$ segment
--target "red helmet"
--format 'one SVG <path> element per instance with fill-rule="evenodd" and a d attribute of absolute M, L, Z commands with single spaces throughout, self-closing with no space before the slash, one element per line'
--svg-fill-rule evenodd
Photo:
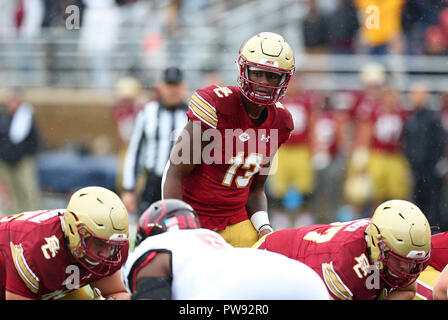
<path fill-rule="evenodd" d="M 295 66 L 293 51 L 283 37 L 275 33 L 267 32 L 263 32 L 253 37 L 243 44 L 239 52 L 238 62 L 239 72 L 238 84 L 243 95 L 249 100 L 258 105 L 267 105 L 276 103 L 286 92 L 287 87 L 292 75 L 294 74 Z M 249 70 L 256 70 L 274 73 L 280 75 L 280 82 L 275 86 L 269 86 L 260 84 L 249 79 Z M 256 92 L 262 87 L 266 94 L 261 95 Z"/>
<path fill-rule="evenodd" d="M 188 204 L 183 201 L 175 199 L 167 199 L 163 200 L 160 200 L 154 203 L 143 213 L 139 219 L 135 243 L 135 247 L 148 237 L 163 233 L 171 229 L 195 229 L 200 228 L 199 220 L 193 208 Z"/>

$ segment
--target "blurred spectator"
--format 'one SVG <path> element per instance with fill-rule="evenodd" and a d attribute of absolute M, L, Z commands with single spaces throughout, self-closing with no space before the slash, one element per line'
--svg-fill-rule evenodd
<path fill-rule="evenodd" d="M 447 49 L 446 36 L 443 31 L 441 27 L 437 25 L 432 25 L 426 29 L 424 41 L 424 54 L 429 55 L 437 56 L 438 55 L 447 55 Z"/>
<path fill-rule="evenodd" d="M 370 134 L 369 127 L 369 121 L 370 117 L 373 112 L 381 102 L 382 96 L 384 92 L 386 84 L 386 71 L 383 65 L 375 62 L 370 62 L 363 66 L 360 72 L 360 78 L 362 85 L 361 91 L 357 93 L 357 96 L 349 112 L 350 112 L 351 120 L 354 126 L 353 148 L 367 148 L 369 143 Z"/>
<path fill-rule="evenodd" d="M 425 40 L 426 29 L 430 26 L 438 23 L 438 14 L 440 10 L 440 4 L 444 1 L 436 0 L 429 0 L 425 1 L 417 0 L 406 0 L 402 13 L 402 27 L 407 44 L 406 53 L 409 54 L 424 54 L 424 46 L 421 45 Z"/>
<path fill-rule="evenodd" d="M 41 30 L 44 13 L 44 0 L 8 0 L 0 2 L 0 32 L 2 36 L 8 39 L 7 46 L 10 45 L 10 50 L 21 53 L 12 55 L 6 61 L 2 62 L 9 66 L 15 66 L 20 72 L 17 73 L 18 77 L 17 82 L 23 84 L 29 82 L 28 73 L 32 67 L 32 59 L 29 57 L 33 50 L 33 43 L 41 34 Z"/>
<path fill-rule="evenodd" d="M 408 113 L 404 108 L 398 92 L 392 88 L 388 88 L 384 90 L 378 105 L 372 113 L 366 124 L 369 132 L 368 136 L 369 160 L 367 166 L 367 171 L 372 182 L 374 206 L 378 206 L 382 202 L 392 199 L 409 199 L 411 190 L 411 179 L 409 165 L 403 153 L 403 132 Z"/>
<path fill-rule="evenodd" d="M 441 115 L 441 120 L 444 128 L 447 133 L 448 133 L 448 92 L 441 92 L 439 98 L 439 108 Z"/>
<path fill-rule="evenodd" d="M 380 64 L 373 62 L 369 62 L 362 67 L 360 74 L 360 78 L 362 85 L 360 92 L 353 92 L 354 97 L 353 102 L 348 111 L 352 141 L 351 145 L 345 182 L 344 187 L 344 197 L 347 204 L 352 206 L 355 215 L 354 219 L 370 214 L 370 207 L 373 194 L 373 190 L 372 183 L 368 174 L 367 167 L 369 159 L 370 129 L 369 119 L 374 111 L 380 103 L 385 88 L 386 76 L 385 68 Z"/>
<path fill-rule="evenodd" d="M 156 100 L 148 102 L 137 115 L 124 162 L 122 189 L 121 197 L 129 212 L 140 214 L 148 208 L 150 204 L 161 199 L 161 184 L 163 172 L 168 161 L 170 152 L 177 135 L 187 122 L 187 104 L 184 100 L 187 88 L 183 73 L 178 67 L 169 67 L 163 71 L 163 80 L 159 82 L 156 89 L 158 95 Z M 139 190 L 138 183 L 143 176 L 145 181 L 143 191 Z"/>
<path fill-rule="evenodd" d="M 219 71 L 211 69 L 209 70 L 205 70 L 203 73 L 203 78 L 202 83 L 203 81 L 202 87 L 206 87 L 211 85 L 215 85 L 219 86 L 223 85 L 223 80 L 221 75 Z"/>
<path fill-rule="evenodd" d="M 12 29 L 10 29 L 10 36 L 15 37 L 21 40 L 27 41 L 31 40 L 35 38 L 40 34 L 44 15 L 44 11 L 45 9 L 43 0 L 15 0 L 9 1 L 12 8 L 12 14 L 9 18 L 9 22 Z"/>
<path fill-rule="evenodd" d="M 317 5 L 317 0 L 308 0 L 309 10 L 302 23 L 303 35 L 305 49 L 307 53 L 326 53 L 328 50 L 328 28 L 327 24 L 326 17 L 322 15 Z"/>
<path fill-rule="evenodd" d="M 116 83 L 115 88 L 116 100 L 112 112 L 120 140 L 119 159 L 119 167 L 117 177 L 117 185 L 116 189 L 119 194 L 121 193 L 123 166 L 127 148 L 129 143 L 134 125 L 136 115 L 143 107 L 145 103 L 142 96 L 142 85 L 137 79 L 130 77 L 123 77 Z"/>
<path fill-rule="evenodd" d="M 118 35 L 121 22 L 120 9 L 114 0 L 83 0 L 85 7 L 83 15 L 83 26 L 80 30 L 79 47 L 80 52 L 86 55 L 90 61 L 93 74 L 93 86 L 98 89 L 106 89 L 110 87 L 112 81 L 111 76 L 112 54 L 118 43 Z"/>
<path fill-rule="evenodd" d="M 33 106 L 22 100 L 21 94 L 19 90 L 15 89 L 7 93 L 6 108 L 2 109 L 0 113 L 0 179 L 7 186 L 10 199 L 3 200 L 6 204 L 0 204 L 0 212 L 4 215 L 16 214 L 24 211 L 33 210 L 39 206 L 40 196 L 40 191 L 38 178 L 36 168 L 36 155 L 38 151 L 38 142 L 39 138 L 38 131 L 34 116 Z"/>
<path fill-rule="evenodd" d="M 412 86 L 409 94 L 410 102 L 413 111 L 406 123 L 404 135 L 404 150 L 411 167 L 413 182 L 413 188 L 412 201 L 422 209 L 432 226 L 440 226 L 442 221 L 440 216 L 441 194 L 443 180 L 440 173 L 437 169 L 437 165 L 443 158 L 445 154 L 446 142 L 446 135 L 441 121 L 436 111 L 432 110 L 429 99 L 429 94 L 427 85 L 423 83 L 417 83 Z"/>
<path fill-rule="evenodd" d="M 313 165 L 316 175 L 316 185 L 312 195 L 311 206 L 311 210 L 319 223 L 327 224 L 337 221 L 336 213 L 341 203 L 343 180 L 345 176 L 345 172 L 346 158 L 344 154 L 345 125 L 346 117 L 339 111 L 335 107 L 335 102 L 330 93 L 319 93 L 319 101 L 316 105 L 312 116 L 311 135 L 311 141 L 313 156 Z"/>
<path fill-rule="evenodd" d="M 355 4 L 361 18 L 361 40 L 366 47 L 369 54 L 388 54 L 390 51 L 392 46 L 395 46 L 401 42 L 402 30 L 402 21 L 401 19 L 403 7 L 405 0 L 355 0 Z"/>
<path fill-rule="evenodd" d="M 353 0 L 340 0 L 334 13 L 327 17 L 329 47 L 331 52 L 335 54 L 353 54 L 355 50 L 354 44 L 356 35 L 360 27 L 356 9 L 353 4 Z"/>
<path fill-rule="evenodd" d="M 309 199 L 314 187 L 315 180 L 314 171 L 312 165 L 312 157 L 310 141 L 310 124 L 312 108 L 312 93 L 304 91 L 301 85 L 300 75 L 296 74 L 290 81 L 286 95 L 281 102 L 291 113 L 294 124 L 294 128 L 288 141 L 277 151 L 278 167 L 276 173 L 269 178 L 270 192 L 272 198 L 274 218 L 273 216 L 273 224 L 278 228 L 296 227 L 314 224 L 314 218 L 309 211 Z"/>
<path fill-rule="evenodd" d="M 448 150 L 448 143 L 445 149 L 444 160 L 440 161 L 438 165 L 438 169 L 439 173 L 443 176 L 442 201 L 441 208 L 441 213 L 448 212 Z M 439 98 L 439 104 L 440 113 L 442 124 L 446 134 L 448 135 L 448 92 L 441 92 Z M 441 231 L 448 231 L 448 215 L 442 214 L 441 217 Z"/>

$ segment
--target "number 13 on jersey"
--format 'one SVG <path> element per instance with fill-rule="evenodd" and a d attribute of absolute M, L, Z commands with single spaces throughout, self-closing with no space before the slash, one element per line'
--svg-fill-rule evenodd
<path fill-rule="evenodd" d="M 254 175 L 260 171 L 261 166 L 263 159 L 263 155 L 258 153 L 252 153 L 245 157 L 244 156 L 244 152 L 239 152 L 236 156 L 231 158 L 229 162 L 230 166 L 225 175 L 221 185 L 230 186 L 235 179 L 235 183 L 238 188 L 242 188 L 247 187 L 253 175 Z M 236 176 L 237 171 L 240 167 L 246 170 L 244 175 Z"/>

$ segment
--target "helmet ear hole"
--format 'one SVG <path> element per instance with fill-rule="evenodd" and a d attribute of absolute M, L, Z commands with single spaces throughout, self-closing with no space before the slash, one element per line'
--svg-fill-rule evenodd
<path fill-rule="evenodd" d="M 79 219 L 76 214 L 70 211 L 70 214 L 72 214 L 76 222 L 79 222 Z"/>
<path fill-rule="evenodd" d="M 75 233 L 71 225 L 69 225 L 69 230 L 72 235 L 76 234 Z"/>
<path fill-rule="evenodd" d="M 371 242 L 372 246 L 375 246 L 376 248 L 376 246 L 373 236 L 371 236 Z"/>

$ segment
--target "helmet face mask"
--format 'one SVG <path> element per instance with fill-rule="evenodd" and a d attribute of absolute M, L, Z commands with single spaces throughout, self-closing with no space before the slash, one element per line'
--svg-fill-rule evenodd
<path fill-rule="evenodd" d="M 129 249 L 128 232 L 129 223 L 127 210 L 118 195 L 107 189 L 99 187 L 86 187 L 75 192 L 72 196 L 66 210 L 62 218 L 62 226 L 72 255 L 76 261 L 90 272 L 97 275 L 103 276 L 109 274 L 113 267 L 117 267 L 124 263 L 123 259 L 127 256 L 127 250 Z"/>
<path fill-rule="evenodd" d="M 164 200 L 160 200 L 152 204 L 141 216 L 138 223 L 135 246 L 137 246 L 148 237 L 160 234 L 171 230 L 194 229 L 200 228 L 200 222 L 193 208 L 183 201 L 175 199 L 168 199 Z"/>
<path fill-rule="evenodd" d="M 422 258 L 413 258 L 404 256 L 392 250 L 383 240 L 379 240 L 378 244 L 380 252 L 381 252 L 380 257 L 377 261 L 377 265 L 382 266 L 382 269 L 380 273 L 382 280 L 392 288 L 401 288 L 406 287 L 416 280 L 422 271 L 428 266 L 430 259 L 430 254 L 428 254 Z"/>
<path fill-rule="evenodd" d="M 239 84 L 241 93 L 250 101 L 258 105 L 268 105 L 276 103 L 279 99 L 285 95 L 288 84 L 295 70 L 293 53 L 291 48 L 287 42 L 278 34 L 267 32 L 263 32 L 249 39 L 240 49 L 237 63 L 239 70 L 238 84 Z M 250 72 L 255 70 L 278 75 L 279 79 L 278 84 L 262 84 L 250 79 Z"/>
<path fill-rule="evenodd" d="M 122 260 L 122 250 L 126 250 L 128 247 L 128 242 L 123 240 L 127 238 L 119 239 L 120 235 L 116 240 L 102 238 L 89 231 L 85 226 L 79 226 L 78 230 L 81 240 L 81 246 L 79 246 L 74 250 L 74 254 L 80 264 L 94 273 L 99 275 L 106 274 L 115 266 L 119 265 Z"/>
<path fill-rule="evenodd" d="M 366 230 L 366 238 L 370 252 L 370 258 L 378 270 L 381 278 L 386 284 L 392 288 L 403 288 L 413 283 L 429 263 L 431 247 L 431 233 L 428 221 L 419 208 L 410 202 L 402 200 L 391 200 L 383 203 L 376 209 L 369 226 Z"/>

